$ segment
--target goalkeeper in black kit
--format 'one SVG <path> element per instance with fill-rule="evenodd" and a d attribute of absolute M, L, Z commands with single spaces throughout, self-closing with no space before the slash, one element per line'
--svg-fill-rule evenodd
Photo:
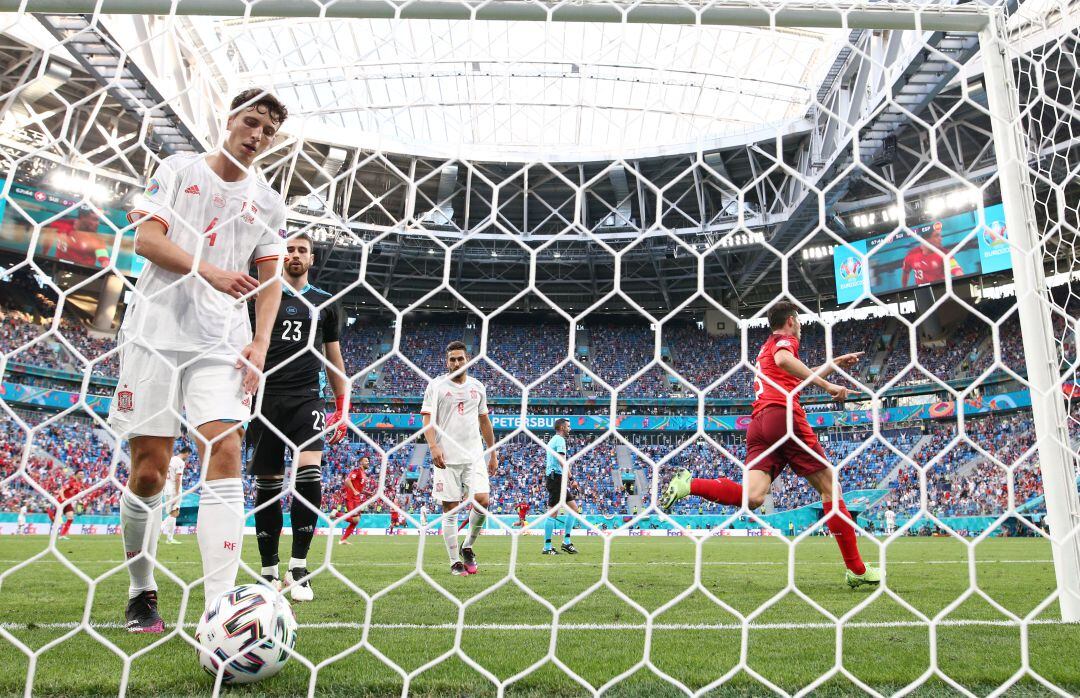
<path fill-rule="evenodd" d="M 322 502 L 321 465 L 325 428 L 334 427 L 328 443 L 334 444 L 346 437 L 349 408 L 349 388 L 339 344 L 343 316 L 338 303 L 327 303 L 331 295 L 308 282 L 308 272 L 314 261 L 312 239 L 303 233 L 286 242 L 281 301 L 266 358 L 266 379 L 260 417 L 253 418 L 248 434 L 248 446 L 253 450 L 248 469 L 256 484 L 256 531 L 264 581 L 280 590 L 278 544 L 283 525 L 282 505 L 276 500 L 283 491 L 286 449 L 299 448 L 299 454 L 293 454 L 295 481 L 291 509 L 293 539 L 291 557 L 286 569 L 285 583 L 294 601 L 311 601 L 314 597 L 307 567 L 307 556 L 318 522 Z M 324 413 L 322 391 L 324 363 L 316 353 L 321 351 L 334 370 L 325 370 L 336 399 L 336 410 L 328 419 Z M 283 441 L 268 423 L 289 441 Z M 312 347 L 307 343 L 313 334 Z"/>

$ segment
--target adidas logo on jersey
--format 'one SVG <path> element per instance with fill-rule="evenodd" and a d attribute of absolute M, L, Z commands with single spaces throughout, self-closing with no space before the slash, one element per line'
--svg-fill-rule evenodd
<path fill-rule="evenodd" d="M 197 184 L 194 184 L 185 189 L 186 194 L 196 195 L 196 196 L 200 195 L 200 190 Z"/>

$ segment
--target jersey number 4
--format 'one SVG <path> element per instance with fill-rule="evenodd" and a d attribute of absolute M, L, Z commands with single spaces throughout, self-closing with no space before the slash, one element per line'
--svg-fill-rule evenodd
<path fill-rule="evenodd" d="M 204 236 L 208 233 L 213 229 L 218 221 L 218 217 L 214 217 L 204 231 Z M 217 232 L 215 231 L 208 236 L 208 246 L 214 246 L 216 242 Z"/>

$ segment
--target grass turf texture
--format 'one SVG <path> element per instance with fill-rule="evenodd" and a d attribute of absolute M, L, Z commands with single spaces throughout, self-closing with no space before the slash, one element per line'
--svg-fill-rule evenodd
<path fill-rule="evenodd" d="M 315 664 L 345 653 L 317 671 L 316 686 L 319 695 L 401 695 L 403 679 L 361 644 L 367 604 L 348 584 L 372 595 L 410 576 L 421 558 L 423 570 L 450 594 L 464 602 L 496 584 L 508 573 L 512 540 L 493 536 L 477 543 L 481 574 L 463 578 L 450 576 L 441 537 L 426 537 L 421 555 L 418 537 L 356 537 L 352 546 L 333 546 L 334 572 L 325 567 L 313 581 L 317 601 L 293 606 L 300 625 L 297 649 Z M 87 606 L 94 629 L 126 653 L 137 652 L 158 638 L 128 634 L 120 627 L 128 580 L 123 570 L 101 578 L 119 563 L 121 548 L 118 538 L 99 536 L 58 541 L 57 551 L 98 583 L 91 599 L 86 584 L 51 553 L 14 573 L 6 571 L 48 548 L 46 537 L 6 537 L 0 545 L 0 624 L 35 651 L 73 631 Z M 695 590 L 656 617 L 648 656 L 656 667 L 696 690 L 723 676 L 738 663 L 743 633 L 737 627 L 739 619 Z M 597 688 L 642 660 L 646 650 L 645 616 L 604 585 L 562 612 L 555 644 L 556 657 Z M 836 632 L 823 615 L 791 591 L 753 619 L 746 637 L 747 666 L 785 691 L 797 692 L 835 665 Z M 504 680 L 542 659 L 552 641 L 552 613 L 511 581 L 464 608 L 461 650 Z M 842 643 L 844 667 L 878 691 L 892 693 L 920 677 L 930 664 L 930 631 L 910 612 L 884 594 L 849 619 Z M 458 607 L 418 575 L 371 602 L 368 644 L 410 672 L 453 649 Z M 976 592 L 955 606 L 936 633 L 940 670 L 974 693 L 985 694 L 1010 679 L 1021 667 L 1021 628 L 1007 625 L 963 625 L 961 620 L 1003 621 L 1007 618 Z M 779 540 L 716 538 L 702 545 L 701 586 L 740 613 L 748 614 L 783 592 L 789 573 L 786 544 Z M 646 610 L 652 613 L 686 591 L 694 581 L 695 545 L 683 538 L 615 538 L 610 544 L 609 582 Z M 888 546 L 888 587 L 931 618 L 969 592 L 967 547 L 951 539 L 902 539 Z M 1025 617 L 1056 587 L 1049 545 L 1037 539 L 989 539 L 975 549 L 977 588 L 1012 613 Z M 34 696 L 115 695 L 120 688 L 122 661 L 83 629 L 40 653 L 31 689 Z M 540 556 L 540 538 L 522 538 L 517 550 L 516 579 L 559 608 L 602 580 L 603 541 L 578 535 L 580 555 Z M 127 695 L 206 695 L 213 686 L 186 641 L 176 635 L 133 660 Z M 835 615 L 845 614 L 872 595 L 870 589 L 848 590 L 834 541 L 815 537 L 797 547 L 792 578 L 800 591 Z M 1028 631 L 1031 668 L 1069 693 L 1080 693 L 1080 626 L 1059 624 L 1056 602 L 1038 614 Z M 459 658 L 453 655 L 411 679 L 411 695 L 494 695 L 494 685 Z M 583 695 L 587 691 L 549 661 L 507 688 L 508 695 L 539 696 Z M 295 658 L 277 677 L 251 686 L 227 689 L 230 694 L 293 695 L 306 693 L 313 673 Z M 0 637 L 0 695 L 23 693 L 29 658 Z M 185 535 L 182 546 L 159 546 L 159 561 L 186 581 L 202 574 L 196 541 Z M 643 667 L 608 691 L 611 696 L 674 696 L 682 693 Z M 179 617 L 180 586 L 158 571 L 162 614 L 171 631 Z M 708 695 L 764 695 L 769 690 L 742 671 Z M 819 687 L 815 695 L 854 695 L 860 690 L 838 675 Z M 1050 695 L 1049 691 L 1028 677 L 1011 688 L 1010 695 Z M 931 678 L 914 695 L 957 695 L 942 679 Z M 199 586 L 189 600 L 186 622 L 195 623 L 203 604 Z M 313 570 L 324 560 L 327 538 L 318 537 L 309 561 Z M 244 561 L 258 570 L 257 548 L 250 538 L 244 548 Z M 873 543 L 862 540 L 864 556 L 876 558 Z"/>

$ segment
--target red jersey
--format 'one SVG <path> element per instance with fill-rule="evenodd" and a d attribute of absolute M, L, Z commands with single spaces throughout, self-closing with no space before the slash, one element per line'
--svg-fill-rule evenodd
<path fill-rule="evenodd" d="M 756 398 L 752 408 L 752 416 L 758 414 L 760 410 L 769 405 L 787 406 L 788 395 L 795 394 L 792 400 L 793 410 L 798 414 L 804 414 L 795 388 L 801 383 L 798 378 L 778 367 L 775 361 L 775 354 L 780 350 L 788 350 L 798 359 L 799 341 L 795 336 L 773 333 L 766 341 L 759 352 L 755 367 L 754 389 Z"/>
<path fill-rule="evenodd" d="M 356 498 L 360 497 L 364 490 L 366 483 L 366 477 L 364 472 L 361 468 L 356 468 L 349 473 L 346 480 L 352 489 L 346 488 L 346 496 L 350 498 Z"/>
<path fill-rule="evenodd" d="M 523 503 L 518 505 L 517 509 L 518 513 L 520 519 L 525 519 L 529 511 L 530 507 L 527 503 Z"/>
<path fill-rule="evenodd" d="M 70 500 L 77 496 L 82 490 L 82 484 L 75 478 L 71 478 L 63 487 L 61 491 L 61 500 L 66 501 Z"/>
<path fill-rule="evenodd" d="M 102 266 L 102 254 L 107 255 L 107 251 L 103 250 L 99 252 L 100 242 L 98 236 L 91 232 L 74 229 L 75 220 L 68 219 L 54 222 L 52 226 L 56 233 L 56 237 L 54 249 L 57 259 L 88 267 Z M 103 263 L 109 262 L 106 255 Z"/>
<path fill-rule="evenodd" d="M 901 277 L 901 281 L 904 286 L 908 285 L 909 274 L 913 272 L 915 279 L 915 285 L 939 283 L 944 281 L 945 273 L 945 258 L 934 251 L 921 246 L 917 246 L 908 252 L 903 261 Z M 961 276 L 964 272 L 955 259 L 950 257 L 948 261 L 950 271 L 953 276 Z"/>

